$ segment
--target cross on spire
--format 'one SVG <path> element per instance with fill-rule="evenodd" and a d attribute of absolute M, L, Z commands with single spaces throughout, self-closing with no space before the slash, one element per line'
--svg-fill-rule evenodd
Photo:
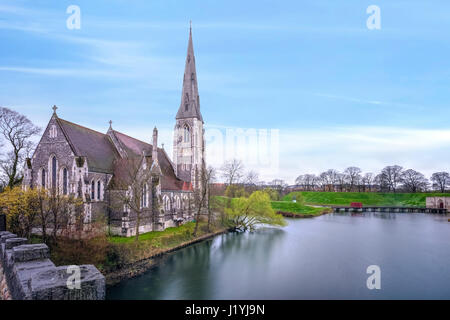
<path fill-rule="evenodd" d="M 56 114 L 56 110 L 59 108 L 55 105 L 52 107 L 54 114 Z"/>
<path fill-rule="evenodd" d="M 109 126 L 111 130 L 112 128 L 112 120 L 109 120 Z"/>

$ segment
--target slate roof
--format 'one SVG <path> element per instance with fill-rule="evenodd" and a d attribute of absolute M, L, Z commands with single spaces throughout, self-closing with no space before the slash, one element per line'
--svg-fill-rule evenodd
<path fill-rule="evenodd" d="M 147 159 L 149 166 L 153 163 L 152 154 L 153 147 L 152 145 L 129 136 L 113 129 L 114 134 L 121 144 L 121 145 L 130 158 L 145 155 Z M 183 190 L 183 183 L 184 181 L 176 177 L 172 164 L 164 149 L 158 147 L 158 162 L 162 173 L 161 184 L 161 190 Z M 122 177 L 122 179 L 126 179 L 125 174 L 122 169 L 125 164 L 122 162 L 127 160 L 122 160 L 117 162 L 117 167 L 115 172 L 116 178 Z"/>
<path fill-rule="evenodd" d="M 108 173 L 113 173 L 113 163 L 119 156 L 111 140 L 107 135 L 57 117 L 57 119 L 76 156 L 86 156 L 90 170 L 97 172 Z"/>
<path fill-rule="evenodd" d="M 145 156 L 148 162 L 149 169 L 152 163 L 152 145 L 117 131 L 113 130 L 115 136 L 128 156 L 128 158 L 121 158 L 110 137 L 107 135 L 60 118 L 56 118 L 63 131 L 76 156 L 83 156 L 87 158 L 89 169 L 95 172 L 109 173 L 114 175 L 114 180 L 117 186 L 118 181 L 127 182 L 129 174 L 126 167 L 133 165 L 137 158 Z M 162 172 L 161 185 L 161 190 L 180 190 L 187 191 L 191 190 L 184 181 L 176 177 L 173 166 L 169 158 L 164 149 L 158 148 L 158 162 Z"/>
<path fill-rule="evenodd" d="M 152 145 L 134 138 L 122 133 L 115 130 L 112 130 L 112 131 L 121 144 L 125 151 L 128 155 L 129 157 L 134 156 L 140 156 L 142 155 L 142 151 L 144 151 L 146 155 L 149 154 L 151 155 L 152 149 Z"/>

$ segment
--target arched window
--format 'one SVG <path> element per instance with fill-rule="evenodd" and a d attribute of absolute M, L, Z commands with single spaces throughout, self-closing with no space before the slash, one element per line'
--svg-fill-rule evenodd
<path fill-rule="evenodd" d="M 188 103 L 185 103 L 185 111 L 188 111 L 189 107 Z"/>
<path fill-rule="evenodd" d="M 190 140 L 190 129 L 188 125 L 185 125 L 184 130 L 184 142 L 189 142 Z"/>
<path fill-rule="evenodd" d="M 57 136 L 57 132 L 56 125 L 52 125 L 49 131 L 49 134 L 50 138 L 56 138 Z"/>
<path fill-rule="evenodd" d="M 170 211 L 170 201 L 169 197 L 165 196 L 164 199 L 164 208 L 166 211 Z"/>
<path fill-rule="evenodd" d="M 95 183 L 93 180 L 91 183 L 91 199 L 92 201 L 95 200 Z"/>
<path fill-rule="evenodd" d="M 67 195 L 68 191 L 68 172 L 66 168 L 64 168 L 63 171 L 63 194 L 66 195 Z"/>
<path fill-rule="evenodd" d="M 56 189 L 57 171 L 57 163 L 56 158 L 54 155 L 52 158 L 52 189 Z"/>
<path fill-rule="evenodd" d="M 142 199 L 143 207 L 147 207 L 147 186 L 148 185 L 144 184 L 143 189 Z"/>
<path fill-rule="evenodd" d="M 191 80 L 195 80 L 195 76 L 194 73 L 191 73 Z"/>
<path fill-rule="evenodd" d="M 177 196 L 176 199 L 176 207 L 177 209 L 181 209 L 181 202 L 180 197 Z"/>
<path fill-rule="evenodd" d="M 41 184 L 42 188 L 45 188 L 46 186 L 46 173 L 45 169 L 42 169 L 41 176 Z"/>
<path fill-rule="evenodd" d="M 101 183 L 99 180 L 97 183 L 97 200 L 100 200 L 101 190 Z"/>

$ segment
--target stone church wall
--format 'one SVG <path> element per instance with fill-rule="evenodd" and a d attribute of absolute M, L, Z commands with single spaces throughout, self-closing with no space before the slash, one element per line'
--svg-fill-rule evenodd
<path fill-rule="evenodd" d="M 73 178 L 73 166 L 75 157 L 70 146 L 58 126 L 54 117 L 52 117 L 44 133 L 33 157 L 31 160 L 32 164 L 32 177 L 28 177 L 33 186 L 41 186 L 41 180 L 40 171 L 43 167 L 46 171 L 46 187 L 50 186 L 51 165 L 50 160 L 51 156 L 56 156 L 58 172 L 57 173 L 57 186 L 60 186 L 60 170 L 65 167 L 68 171 L 69 183 Z M 53 128 L 58 128 L 56 137 L 50 137 L 50 130 Z"/>

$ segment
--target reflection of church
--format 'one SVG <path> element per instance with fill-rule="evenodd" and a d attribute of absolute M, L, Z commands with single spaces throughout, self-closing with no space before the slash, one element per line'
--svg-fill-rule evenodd
<path fill-rule="evenodd" d="M 426 200 L 426 206 L 427 208 L 440 209 L 450 209 L 450 196 L 448 197 L 427 197 Z"/>

